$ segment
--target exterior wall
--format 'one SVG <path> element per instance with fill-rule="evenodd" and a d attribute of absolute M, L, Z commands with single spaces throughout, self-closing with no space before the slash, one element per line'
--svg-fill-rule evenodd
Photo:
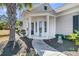
<path fill-rule="evenodd" d="M 54 17 L 50 17 L 49 20 L 50 18 L 49 23 L 49 36 L 53 38 L 55 37 L 56 31 L 56 19 L 55 21 Z"/>
<path fill-rule="evenodd" d="M 78 14 L 76 13 L 72 13 L 70 14 L 69 14 L 57 17 L 56 20 L 56 34 L 62 34 L 66 35 L 72 33 L 73 31 L 73 16 Z"/>

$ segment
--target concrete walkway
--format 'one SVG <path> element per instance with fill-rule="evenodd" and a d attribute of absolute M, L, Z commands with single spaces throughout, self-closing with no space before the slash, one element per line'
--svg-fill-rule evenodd
<path fill-rule="evenodd" d="M 41 56 L 68 56 L 64 54 L 55 49 L 51 47 L 42 40 L 34 40 L 33 39 L 32 44 L 37 54 Z"/>

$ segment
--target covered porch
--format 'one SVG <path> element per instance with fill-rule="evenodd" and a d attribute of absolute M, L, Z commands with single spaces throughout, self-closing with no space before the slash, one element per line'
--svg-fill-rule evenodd
<path fill-rule="evenodd" d="M 39 13 L 37 14 L 30 14 L 29 18 L 28 19 L 28 33 L 27 37 L 33 39 L 50 39 L 55 37 L 56 25 L 56 20 L 55 16 L 49 13 Z"/>

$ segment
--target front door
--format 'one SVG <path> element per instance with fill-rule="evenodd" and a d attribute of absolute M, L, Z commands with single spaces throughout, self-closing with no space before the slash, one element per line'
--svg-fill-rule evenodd
<path fill-rule="evenodd" d="M 42 36 L 42 21 L 39 21 L 39 36 Z"/>

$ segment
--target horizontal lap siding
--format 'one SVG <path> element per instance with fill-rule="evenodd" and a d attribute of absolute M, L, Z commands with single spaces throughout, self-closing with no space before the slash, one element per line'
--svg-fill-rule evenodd
<path fill-rule="evenodd" d="M 71 13 L 73 14 L 69 14 L 57 17 L 56 20 L 56 33 L 58 34 L 62 34 L 67 35 L 73 32 L 73 16 L 77 13 Z"/>
<path fill-rule="evenodd" d="M 53 38 L 55 37 L 56 31 L 56 19 L 55 21 L 54 17 L 50 17 L 49 24 L 49 36 Z"/>

